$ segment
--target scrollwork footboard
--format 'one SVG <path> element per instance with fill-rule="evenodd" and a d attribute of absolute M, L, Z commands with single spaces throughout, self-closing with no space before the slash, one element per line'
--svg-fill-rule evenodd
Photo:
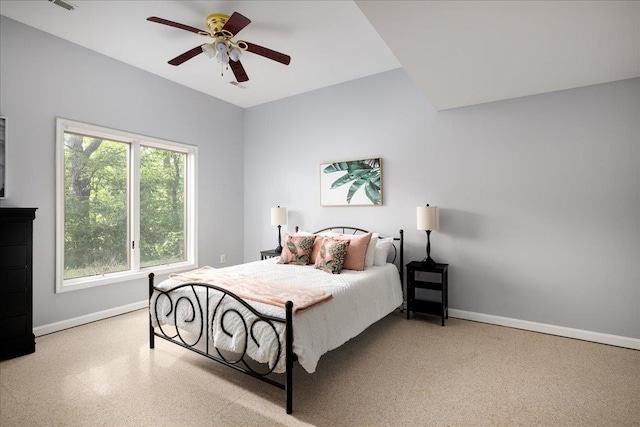
<path fill-rule="evenodd" d="M 161 338 L 190 350 L 284 390 L 286 394 L 286 410 L 289 415 L 292 411 L 292 373 L 294 358 L 292 343 L 293 339 L 292 324 L 292 302 L 287 300 L 284 318 L 266 315 L 258 311 L 244 300 L 231 292 L 211 284 L 191 283 L 181 284 L 168 289 L 162 289 L 154 286 L 154 274 L 150 273 L 149 281 L 150 348 L 155 348 L 155 337 Z M 281 383 L 267 376 L 273 373 L 285 372 L 285 382 Z M 258 369 L 253 360 L 266 365 L 264 369 Z"/>

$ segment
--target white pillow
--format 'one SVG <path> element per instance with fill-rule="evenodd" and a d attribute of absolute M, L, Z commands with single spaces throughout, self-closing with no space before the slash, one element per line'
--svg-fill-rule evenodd
<path fill-rule="evenodd" d="M 374 258 L 376 246 L 379 237 L 378 233 L 373 233 L 366 252 L 365 259 L 365 269 L 374 265 Z"/>
<path fill-rule="evenodd" d="M 374 259 L 373 265 L 378 266 L 382 266 L 386 265 L 389 251 L 393 242 L 393 236 L 388 238 L 378 238 L 377 241 L 375 250 Z"/>

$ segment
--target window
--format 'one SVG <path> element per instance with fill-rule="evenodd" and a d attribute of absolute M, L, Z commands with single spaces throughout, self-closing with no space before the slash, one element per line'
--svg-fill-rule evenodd
<path fill-rule="evenodd" d="M 196 147 L 132 134 L 62 119 L 57 119 L 57 168 L 56 265 L 57 271 L 56 292 L 79 289 L 143 277 L 152 271 L 156 273 L 192 268 L 196 265 L 195 179 Z"/>

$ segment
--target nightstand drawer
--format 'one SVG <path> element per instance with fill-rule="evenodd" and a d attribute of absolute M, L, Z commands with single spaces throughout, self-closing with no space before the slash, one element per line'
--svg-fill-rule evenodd
<path fill-rule="evenodd" d="M 409 280 L 414 288 L 421 289 L 426 289 L 440 291 L 443 289 L 443 276 L 441 273 L 418 271 L 413 271 L 413 279 L 410 273 L 408 281 Z"/>
<path fill-rule="evenodd" d="M 417 282 L 424 282 L 437 283 L 442 284 L 442 274 L 434 272 L 414 271 L 414 280 Z"/>
<path fill-rule="evenodd" d="M 414 300 L 412 303 L 412 307 L 414 311 L 427 314 L 439 316 L 442 314 L 443 310 L 442 304 L 436 301 L 418 300 Z"/>

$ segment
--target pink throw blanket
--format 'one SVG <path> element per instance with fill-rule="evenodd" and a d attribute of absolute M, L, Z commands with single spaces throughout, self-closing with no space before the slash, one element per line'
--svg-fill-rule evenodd
<path fill-rule="evenodd" d="M 208 266 L 204 267 L 181 274 L 173 273 L 168 277 L 187 283 L 202 283 L 215 285 L 225 289 L 242 298 L 277 306 L 284 308 L 286 301 L 293 301 L 293 313 L 308 308 L 333 298 L 333 296 L 321 290 L 302 286 L 288 284 L 237 273 L 224 272 Z"/>

